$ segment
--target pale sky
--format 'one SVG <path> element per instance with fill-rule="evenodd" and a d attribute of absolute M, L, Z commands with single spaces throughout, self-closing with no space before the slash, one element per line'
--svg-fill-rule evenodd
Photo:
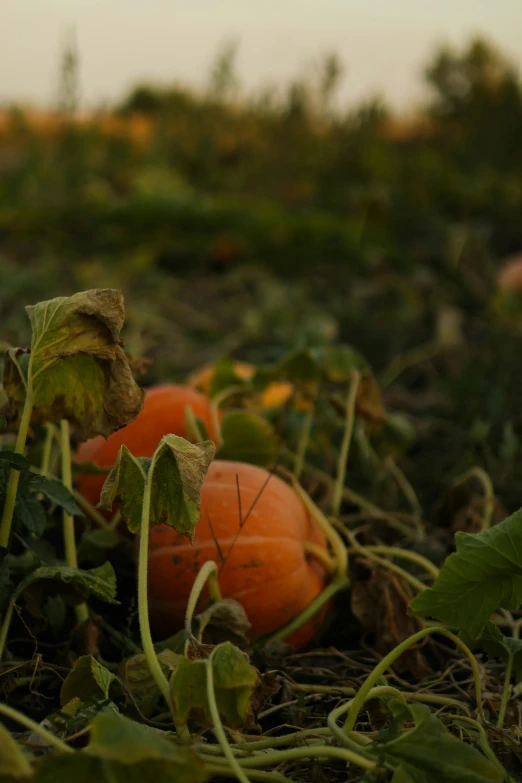
<path fill-rule="evenodd" d="M 347 69 L 342 88 L 342 101 L 351 102 L 378 92 L 394 105 L 402 108 L 421 95 L 421 69 L 438 42 L 462 44 L 474 33 L 488 36 L 522 69 L 522 0 L 0 0 L 0 103 L 14 101 L 47 104 L 55 101 L 59 54 L 67 31 L 74 27 L 80 56 L 83 107 L 120 98 L 136 81 L 177 82 L 199 86 L 204 84 L 217 51 L 228 39 L 239 41 L 238 67 L 245 89 L 260 89 L 264 85 L 285 83 L 327 52 L 338 52 Z"/>

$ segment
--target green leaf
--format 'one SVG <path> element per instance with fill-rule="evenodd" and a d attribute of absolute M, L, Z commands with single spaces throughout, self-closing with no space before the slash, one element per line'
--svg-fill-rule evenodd
<path fill-rule="evenodd" d="M 223 390 L 233 386 L 242 386 L 246 387 L 250 386 L 250 381 L 245 379 L 238 375 L 235 369 L 235 364 L 234 360 L 226 356 L 221 358 L 215 363 L 208 397 L 213 398 Z"/>
<path fill-rule="evenodd" d="M 470 637 L 467 633 L 463 632 L 460 635 L 463 642 L 472 650 L 483 649 L 490 658 L 497 658 L 506 663 L 512 658 L 517 680 L 522 680 L 522 640 L 503 635 L 497 626 L 488 621 L 480 637 L 476 639 Z"/>
<path fill-rule="evenodd" d="M 84 518 L 84 514 L 76 502 L 73 494 L 62 482 L 56 479 L 51 479 L 40 475 L 32 474 L 30 480 L 30 489 L 35 492 L 41 492 L 46 498 L 65 510 L 73 516 Z"/>
<path fill-rule="evenodd" d="M 151 482 L 150 524 L 167 524 L 191 538 L 200 515 L 199 507 L 201 486 L 215 451 L 215 445 L 210 441 L 193 444 L 176 435 L 167 435 L 161 441 L 152 459 L 135 458 L 125 446 L 120 447 L 116 464 L 110 472 L 102 488 L 99 507 L 110 510 L 114 502 L 120 502 L 120 514 L 131 532 L 137 532 L 141 525 L 145 481 Z"/>
<path fill-rule="evenodd" d="M 250 701 L 258 680 L 257 672 L 243 653 L 228 641 L 216 647 L 212 663 L 217 707 L 224 724 L 230 728 L 251 727 L 253 719 Z M 178 656 L 178 662 L 170 682 L 174 718 L 177 725 L 184 726 L 190 718 L 196 720 L 203 726 L 212 724 L 207 695 L 207 660 L 190 660 L 182 656 Z"/>
<path fill-rule="evenodd" d="M 439 719 L 433 715 L 427 706 L 418 704 L 409 706 L 403 705 L 398 709 L 395 723 L 396 735 L 390 741 L 378 744 L 372 752 L 382 761 L 398 765 L 401 773 L 393 779 L 405 783 L 410 780 L 419 783 L 501 783 L 505 778 L 503 771 L 486 758 L 475 748 L 451 736 Z M 415 726 L 399 734 L 398 728 L 400 724 L 411 719 L 415 720 Z"/>
<path fill-rule="evenodd" d="M 114 570 L 111 564 L 107 562 L 100 567 L 88 570 L 82 570 L 64 566 L 43 566 L 33 571 L 19 583 L 11 597 L 11 601 L 16 602 L 19 596 L 24 594 L 24 598 L 33 612 L 39 614 L 44 600 L 48 594 L 69 597 L 76 603 L 91 596 L 108 603 L 117 604 L 115 599 L 116 591 L 116 578 Z"/>
<path fill-rule="evenodd" d="M 362 355 L 349 345 L 341 345 L 329 346 L 323 349 L 316 349 L 315 354 L 318 361 L 320 360 L 322 364 L 322 370 L 327 380 L 338 382 L 348 381 L 354 370 L 363 371 L 370 369 L 368 363 Z"/>
<path fill-rule="evenodd" d="M 33 773 L 30 764 L 22 750 L 8 731 L 0 723 L 0 780 L 4 783 L 14 783 L 16 780 L 21 782 L 30 780 Z"/>
<path fill-rule="evenodd" d="M 85 655 L 76 660 L 72 669 L 63 682 L 60 694 L 60 703 L 62 707 L 73 699 L 78 698 L 85 703 L 108 698 L 110 685 L 115 679 L 115 675 L 100 663 L 91 655 Z"/>
<path fill-rule="evenodd" d="M 151 515 L 150 524 L 164 523 L 172 527 L 179 533 L 185 534 L 192 540 L 195 527 L 200 517 L 200 491 L 209 466 L 215 454 L 215 444 L 211 441 L 193 444 L 176 435 L 167 435 L 162 439 L 154 456 L 152 467 Z"/>
<path fill-rule="evenodd" d="M 85 439 L 101 434 L 106 436 L 135 419 L 143 407 L 143 393 L 135 382 L 119 335 L 124 321 L 123 295 L 120 291 L 110 289 L 96 289 L 67 297 L 60 297 L 26 308 L 32 327 L 32 339 L 30 352 L 17 348 L 9 348 L 5 355 L 3 381 L 4 389 L 9 399 L 21 410 L 25 401 L 27 384 L 32 382 L 34 404 L 32 424 L 67 419 L 73 423 L 80 438 Z"/>
<path fill-rule="evenodd" d="M 100 498 L 97 508 L 111 511 L 114 503 L 119 502 L 121 516 L 131 532 L 137 532 L 141 525 L 143 498 L 146 478 L 151 460 L 146 458 L 135 458 L 125 444 L 119 450 L 115 464 L 108 474 L 100 494 Z"/>
<path fill-rule="evenodd" d="M 278 438 L 271 424 L 257 414 L 240 411 L 232 411 L 224 414 L 221 425 L 222 445 L 218 454 L 220 459 L 244 462 L 265 467 L 273 464 L 277 456 L 279 448 Z"/>
<path fill-rule="evenodd" d="M 110 712 L 104 712 L 95 718 L 91 725 L 91 740 L 84 751 L 47 758 L 41 763 L 33 783 L 93 783 L 143 783 L 148 780 L 157 783 L 202 783 L 209 777 L 204 766 L 190 747 L 178 745 L 168 740 L 157 730 Z"/>
<path fill-rule="evenodd" d="M 14 452 L 6 450 L 0 450 L 0 460 L 8 462 L 10 465 L 16 469 L 21 470 L 25 468 L 29 465 L 27 458 L 20 454 L 17 454 Z"/>
<path fill-rule="evenodd" d="M 433 617 L 442 622 L 465 631 L 473 638 L 478 638 L 482 633 L 487 622 L 495 610 L 501 608 L 516 611 L 522 603 L 522 509 L 494 527 L 476 535 L 458 532 L 455 537 L 457 551 L 448 557 L 432 587 L 418 594 L 410 603 L 411 610 L 417 615 Z"/>
<path fill-rule="evenodd" d="M 26 530 L 39 536 L 41 536 L 47 528 L 48 518 L 44 508 L 40 502 L 30 495 L 22 492 L 21 491 L 17 498 L 15 506 L 15 518 L 21 522 L 25 526 Z"/>

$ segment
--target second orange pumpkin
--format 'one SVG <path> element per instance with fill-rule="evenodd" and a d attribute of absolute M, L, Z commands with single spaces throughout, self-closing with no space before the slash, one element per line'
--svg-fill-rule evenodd
<path fill-rule="evenodd" d="M 76 457 L 77 462 L 91 462 L 101 467 L 112 467 L 115 463 L 120 446 L 125 444 L 134 456 L 152 457 L 162 437 L 168 434 L 174 434 L 186 437 L 185 407 L 189 406 L 197 417 L 203 421 L 212 439 L 216 438 L 210 410 L 210 403 L 207 397 L 195 390 L 186 386 L 170 384 L 162 384 L 150 388 L 146 391 L 143 410 L 133 422 L 104 439 L 101 435 L 80 445 Z M 94 507 L 98 502 L 106 476 L 93 474 L 82 474 L 77 477 L 78 490 Z"/>

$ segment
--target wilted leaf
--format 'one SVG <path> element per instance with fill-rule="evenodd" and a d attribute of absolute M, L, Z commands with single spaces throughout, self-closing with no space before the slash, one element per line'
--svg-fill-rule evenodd
<path fill-rule="evenodd" d="M 151 524 L 164 523 L 172 527 L 179 533 L 186 534 L 191 540 L 200 515 L 199 507 L 201 486 L 215 453 L 215 444 L 211 441 L 193 444 L 176 435 L 167 435 L 161 440 L 153 460 L 153 467 L 151 501 Z"/>
<path fill-rule="evenodd" d="M 357 391 L 356 402 L 356 409 L 358 414 L 369 421 L 375 423 L 382 423 L 386 418 L 386 410 L 383 402 L 380 388 L 376 380 L 371 372 L 368 371 L 361 374 Z"/>
<path fill-rule="evenodd" d="M 519 510 L 495 527 L 475 535 L 459 532 L 455 536 L 457 552 L 448 557 L 432 587 L 417 595 L 409 605 L 415 614 L 433 617 L 442 622 L 465 631 L 473 638 L 479 637 L 491 615 L 498 607 L 516 611 L 522 603 L 522 510 Z"/>
<path fill-rule="evenodd" d="M 244 654 L 230 643 L 226 642 L 215 649 L 212 666 L 217 707 L 225 725 L 231 728 L 253 727 L 253 717 L 250 700 L 258 680 L 258 674 L 255 668 L 251 666 Z M 203 659 L 192 660 L 179 655 L 177 665 L 170 682 L 174 719 L 179 726 L 185 725 L 190 718 L 198 721 L 202 726 L 212 725 L 207 696 L 207 661 Z"/>
<path fill-rule="evenodd" d="M 194 623 L 198 629 L 204 643 L 214 645 L 228 641 L 241 649 L 246 649 L 249 645 L 247 635 L 251 625 L 241 604 L 232 599 L 223 599 L 222 601 L 212 604 L 202 613 L 197 616 Z"/>
<path fill-rule="evenodd" d="M 61 297 L 26 308 L 32 327 L 31 352 L 13 348 L 8 349 L 5 355 L 3 381 L 5 393 L 19 409 L 23 406 L 26 395 L 26 383 L 32 383 L 34 402 L 32 422 L 59 421 L 64 418 L 73 423 L 82 441 L 101 433 L 106 436 L 135 419 L 143 406 L 143 393 L 134 380 L 119 335 L 124 319 L 123 295 L 120 291 L 109 289 L 96 289 L 66 297 Z"/>
<path fill-rule="evenodd" d="M 147 780 L 156 783 L 203 783 L 208 777 L 204 766 L 191 749 L 169 741 L 157 730 L 113 713 L 105 712 L 96 717 L 91 724 L 91 741 L 84 751 L 52 757 L 44 760 L 38 769 L 33 783 L 93 783 L 142 783 Z"/>
<path fill-rule="evenodd" d="M 351 591 L 351 609 L 365 630 L 371 633 L 375 638 L 375 652 L 383 657 L 404 640 L 419 630 L 418 621 L 407 615 L 407 608 L 411 595 L 409 587 L 394 573 L 367 561 L 365 567 L 364 579 L 359 577 L 361 570 L 356 568 L 354 581 Z M 395 667 L 398 672 L 410 671 L 419 679 L 424 678 L 429 670 L 421 649 L 408 649 L 395 663 Z"/>
<path fill-rule="evenodd" d="M 10 783 L 28 781 L 32 776 L 33 772 L 28 760 L 20 747 L 8 731 L 0 723 L 0 780 L 4 783 Z"/>
<path fill-rule="evenodd" d="M 118 671 L 118 675 L 125 685 L 131 696 L 134 704 L 144 717 L 150 717 L 163 697 L 151 673 L 145 654 L 137 654 L 121 662 Z M 164 674 L 168 680 L 178 661 L 178 655 L 168 648 L 158 653 L 157 657 Z"/>
<path fill-rule="evenodd" d="M 220 459 L 245 462 L 265 467 L 274 463 L 278 453 L 279 445 L 277 436 L 270 423 L 257 414 L 240 411 L 231 411 L 223 415 L 221 426 L 222 444 L 218 455 Z"/>
<path fill-rule="evenodd" d="M 390 741 L 378 744 L 373 752 L 377 757 L 400 767 L 401 773 L 395 780 L 404 783 L 410 780 L 416 783 L 500 783 L 506 778 L 502 771 L 473 747 L 451 736 L 439 719 L 433 715 L 427 706 L 418 704 L 410 706 L 401 705 L 397 710 L 396 735 Z M 401 722 L 415 720 L 415 728 L 399 733 L 398 728 Z"/>
<path fill-rule="evenodd" d="M 125 446 L 121 446 L 117 459 L 104 484 L 98 506 L 111 511 L 113 503 L 120 502 L 120 514 L 132 533 L 140 529 L 145 479 L 151 481 L 150 524 L 167 524 L 191 538 L 200 515 L 199 508 L 201 486 L 215 451 L 215 444 L 209 441 L 194 445 L 177 435 L 166 435 L 160 442 L 152 459 L 135 458 Z"/>
<path fill-rule="evenodd" d="M 483 649 L 490 658 L 498 658 L 507 664 L 511 658 L 513 666 L 518 681 L 522 680 L 522 640 L 503 635 L 497 626 L 490 622 L 488 622 L 479 638 L 474 639 L 464 632 L 460 634 L 463 642 L 472 650 Z"/>
<path fill-rule="evenodd" d="M 31 572 L 17 587 L 11 598 L 15 602 L 22 593 L 29 609 L 36 616 L 41 616 L 41 607 L 48 594 L 55 595 L 59 594 L 70 598 L 75 604 L 91 596 L 108 603 L 119 603 L 115 600 L 116 590 L 116 578 L 114 570 L 110 563 L 106 563 L 102 566 L 88 570 L 75 569 L 67 566 L 43 566 Z"/>
<path fill-rule="evenodd" d="M 146 477 L 151 462 L 150 458 L 135 458 L 125 444 L 119 450 L 115 464 L 108 474 L 100 494 L 100 500 L 96 508 L 111 511 L 114 503 L 119 502 L 119 508 L 121 516 L 131 532 L 137 532 L 141 526 L 142 506 Z"/>
<path fill-rule="evenodd" d="M 78 698 L 83 702 L 108 699 L 110 686 L 116 676 L 91 655 L 85 655 L 76 660 L 72 669 L 63 682 L 60 694 L 60 703 L 62 707 L 74 698 Z"/>

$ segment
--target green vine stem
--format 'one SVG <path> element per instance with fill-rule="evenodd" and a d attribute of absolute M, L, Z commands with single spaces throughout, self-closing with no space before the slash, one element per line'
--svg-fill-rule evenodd
<path fill-rule="evenodd" d="M 70 440 L 70 432 L 69 423 L 66 419 L 62 419 L 60 423 L 61 469 L 63 483 L 71 492 L 72 488 L 72 474 Z M 75 536 L 74 518 L 63 508 L 63 535 L 66 561 L 69 566 L 76 569 L 78 568 L 78 563 Z M 87 621 L 89 616 L 88 611 L 87 604 L 84 602 L 75 606 L 77 621 L 80 623 Z"/>
<path fill-rule="evenodd" d="M 210 412 L 210 417 L 215 437 L 215 444 L 217 449 L 222 445 L 223 441 L 221 431 L 221 425 L 220 420 L 219 409 L 218 405 L 215 400 L 211 400 L 209 408 Z"/>
<path fill-rule="evenodd" d="M 448 717 L 458 723 L 463 723 L 474 728 L 479 736 L 478 743 L 486 757 L 502 772 L 505 777 L 506 771 L 496 756 L 488 742 L 487 735 L 484 727 L 475 720 L 469 717 L 465 717 L 458 715 L 449 714 Z M 505 778 L 508 780 L 512 780 L 512 778 Z"/>
<path fill-rule="evenodd" d="M 467 481 L 471 478 L 475 478 L 479 480 L 483 487 L 484 493 L 484 510 L 480 533 L 490 528 L 492 521 L 495 508 L 495 498 L 493 485 L 489 476 L 484 469 L 478 466 L 474 466 L 459 477 L 453 482 L 453 486 L 457 486 Z"/>
<path fill-rule="evenodd" d="M 512 673 L 514 655 L 510 654 L 507 661 L 503 685 L 501 703 L 497 720 L 497 728 L 502 729 L 504 722 L 505 714 L 509 698 L 511 677 Z"/>
<path fill-rule="evenodd" d="M 204 439 L 200 426 L 193 412 L 192 408 L 187 404 L 184 409 L 186 430 L 188 439 L 195 443 L 201 443 Z"/>
<path fill-rule="evenodd" d="M 422 629 L 404 641 L 383 658 L 366 679 L 354 698 L 344 725 L 344 730 L 347 734 L 353 730 L 359 713 L 370 691 L 385 672 L 402 654 L 415 644 L 431 634 L 437 633 L 443 635 L 452 640 L 467 657 L 471 664 L 475 686 L 477 706 L 482 719 L 485 721 L 482 703 L 480 674 L 477 662 L 473 654 L 461 639 L 445 628 L 438 626 Z"/>
<path fill-rule="evenodd" d="M 355 506 L 370 517 L 379 520 L 383 520 L 402 535 L 410 539 L 416 539 L 423 533 L 423 526 L 419 524 L 419 520 L 411 519 L 415 529 L 414 531 L 406 524 L 402 522 L 394 515 L 380 508 L 345 485 L 343 488 L 343 499 L 352 505 Z M 304 466 L 304 472 L 311 477 L 316 479 L 327 487 L 333 491 L 335 483 L 328 473 L 305 461 Z M 288 449 L 282 447 L 282 453 L 290 460 L 295 459 L 295 455 Z"/>
<path fill-rule="evenodd" d="M 303 470 L 306 453 L 309 443 L 315 411 L 315 396 L 314 399 L 311 403 L 305 414 L 295 456 L 293 471 L 297 480 L 299 480 Z"/>
<path fill-rule="evenodd" d="M 277 772 L 267 772 L 260 770 L 249 770 L 249 776 L 250 780 L 257 780 L 266 783 L 294 783 L 293 780 Z M 205 769 L 210 773 L 212 777 L 217 777 L 221 778 L 226 777 L 237 777 L 235 770 L 230 769 L 219 763 L 215 763 L 216 759 L 213 759 L 214 763 L 205 762 Z"/>
<path fill-rule="evenodd" d="M 46 434 L 43 449 L 40 471 L 40 474 L 45 477 L 49 475 L 51 456 L 52 448 L 55 436 L 55 429 L 54 425 L 50 423 L 45 423 Z"/>
<path fill-rule="evenodd" d="M 140 531 L 138 573 L 138 612 L 140 631 L 143 649 L 149 668 L 154 679 L 167 704 L 171 707 L 170 691 L 168 682 L 158 660 L 154 647 L 150 629 L 147 592 L 148 584 L 148 553 L 150 512 L 152 480 L 155 464 L 154 456 L 147 476 L 144 475 L 144 490 Z"/>
<path fill-rule="evenodd" d="M 0 525 L 0 548 L 8 548 L 13 517 L 20 475 L 20 471 L 11 467 L 7 488 L 4 508 Z M 25 401 L 15 446 L 15 453 L 23 455 L 29 429 L 33 406 L 33 397 L 31 371 L 31 359 L 29 365 L 29 371 L 26 388 L 26 394 Z"/>
<path fill-rule="evenodd" d="M 357 739 L 353 739 L 346 731 L 337 724 L 337 720 L 353 706 L 354 698 L 346 703 L 331 711 L 327 718 L 328 727 L 334 737 L 344 745 L 356 750 L 360 753 L 360 744 Z M 388 685 L 380 685 L 382 686 L 373 687 L 368 693 L 365 700 L 387 696 L 393 696 L 406 704 L 405 696 L 397 689 Z M 357 734 L 352 730 L 349 734 Z"/>
<path fill-rule="evenodd" d="M 339 455 L 337 467 L 337 473 L 332 503 L 332 516 L 338 517 L 339 515 L 343 498 L 343 491 L 346 475 L 348 456 L 354 427 L 356 402 L 360 379 L 360 373 L 354 369 L 350 382 L 346 404 L 346 417 L 343 438 Z"/>
<path fill-rule="evenodd" d="M 308 558 L 314 558 L 323 565 L 328 575 L 333 575 L 337 569 L 337 565 L 335 561 L 327 551 L 322 546 L 306 540 L 303 545 L 304 552 Z"/>
<path fill-rule="evenodd" d="M 212 602 L 216 602 L 222 600 L 222 598 L 217 577 L 218 567 L 216 561 L 207 561 L 201 568 L 193 584 L 187 604 L 185 618 L 185 625 L 186 645 L 193 636 L 192 629 L 192 621 L 195 610 L 202 591 L 207 581 Z"/>
<path fill-rule="evenodd" d="M 399 566 L 381 557 L 358 543 L 353 533 L 347 532 L 347 536 L 352 544 L 352 548 L 357 553 L 371 561 L 399 575 L 415 589 L 420 592 L 426 590 L 427 586 L 411 574 Z"/>
<path fill-rule="evenodd" d="M 331 546 L 337 566 L 337 570 L 338 576 L 342 579 L 348 579 L 348 556 L 346 548 L 339 534 L 327 518 L 296 479 L 294 475 L 280 466 L 276 469 L 290 481 L 294 489 L 299 495 L 310 515 L 316 522 L 321 529 Z"/>
<path fill-rule="evenodd" d="M 252 739 L 251 735 L 245 735 L 246 741 L 233 743 L 231 744 L 231 748 L 242 751 L 256 751 L 270 749 L 282 746 L 293 745 L 301 741 L 309 742 L 329 735 L 329 728 L 316 728 L 314 729 L 307 729 L 288 734 L 281 736 L 273 736 L 260 740 Z"/>
<path fill-rule="evenodd" d="M 44 727 L 18 711 L 4 704 L 0 703 L 0 714 L 11 720 L 18 722 L 26 728 L 39 736 L 58 751 L 64 753 L 72 753 L 75 751 Z"/>
<path fill-rule="evenodd" d="M 360 753 L 348 749 L 325 745 L 313 745 L 313 746 L 293 748 L 277 751 L 267 752 L 250 758 L 246 757 L 236 758 L 232 753 L 232 757 L 242 773 L 246 769 L 258 767 L 277 766 L 283 763 L 308 758 L 327 758 L 338 759 L 348 764 L 354 764 L 368 771 L 376 770 L 378 766 L 377 762 L 365 757 Z M 217 757 L 211 757 L 212 761 L 217 761 Z"/>
<path fill-rule="evenodd" d="M 103 515 L 88 502 L 76 489 L 72 488 L 71 491 L 77 503 L 84 513 L 100 528 L 104 530 L 109 530 L 113 529 L 111 523 L 108 522 Z"/>
<path fill-rule="evenodd" d="M 402 373 L 405 370 L 435 358 L 441 351 L 442 346 L 438 340 L 434 340 L 418 347 L 413 348 L 401 354 L 396 355 L 391 361 L 379 379 L 379 385 L 383 390 L 392 384 Z"/>
<path fill-rule="evenodd" d="M 403 698 L 407 701 L 412 701 L 440 706 L 449 706 L 460 709 L 469 715 L 469 708 L 465 703 L 452 698 L 433 694 L 418 692 L 400 692 Z M 350 696 L 354 696 L 358 692 L 354 687 L 310 685 L 297 683 L 289 683 L 290 690 L 310 694 L 326 694 L 334 696 L 339 695 Z"/>
<path fill-rule="evenodd" d="M 426 558 L 416 552 L 397 547 L 381 545 L 374 545 L 370 546 L 364 546 L 364 551 L 372 553 L 376 555 L 386 555 L 403 559 L 408 560 L 420 566 L 431 575 L 435 579 L 439 576 L 440 570 L 436 565 Z M 355 553 L 359 550 L 355 547 L 348 547 L 349 554 Z"/>
<path fill-rule="evenodd" d="M 250 783 L 249 779 L 240 766 L 228 742 L 218 709 L 215 694 L 213 674 L 213 661 L 215 653 L 215 648 L 207 660 L 206 668 L 207 674 L 207 697 L 211 716 L 213 723 L 213 728 L 227 762 L 234 771 L 237 778 L 241 783 Z"/>
<path fill-rule="evenodd" d="M 347 578 L 338 578 L 329 585 L 298 615 L 287 624 L 274 633 L 262 640 L 262 645 L 272 644 L 283 641 L 301 628 L 304 624 L 310 620 L 339 592 L 345 589 L 349 586 L 349 582 Z"/>
<path fill-rule="evenodd" d="M 384 466 L 395 481 L 398 487 L 403 494 L 411 509 L 413 516 L 419 518 L 423 517 L 423 511 L 415 491 L 413 487 L 403 472 L 391 457 L 387 456 L 383 461 Z"/>

